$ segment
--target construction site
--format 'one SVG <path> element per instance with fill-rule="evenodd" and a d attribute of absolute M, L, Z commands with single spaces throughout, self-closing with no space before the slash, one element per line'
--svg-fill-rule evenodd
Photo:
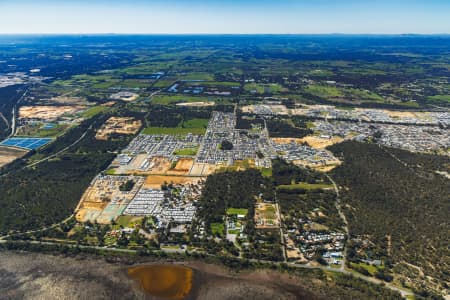
<path fill-rule="evenodd" d="M 114 134 L 120 134 L 129 135 L 136 134 L 142 126 L 142 122 L 131 117 L 110 117 L 97 132 L 95 137 L 99 140 L 106 140 Z"/>

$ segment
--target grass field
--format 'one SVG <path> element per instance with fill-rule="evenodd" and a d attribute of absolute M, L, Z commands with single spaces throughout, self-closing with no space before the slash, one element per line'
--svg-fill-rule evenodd
<path fill-rule="evenodd" d="M 177 128 L 161 127 L 146 127 L 142 132 L 142 134 L 156 134 L 177 135 L 186 135 L 190 133 L 197 135 L 204 135 L 207 129 L 203 128 L 183 128 L 175 127 Z"/>
<path fill-rule="evenodd" d="M 197 154 L 199 147 L 194 147 L 196 148 L 189 148 L 179 149 L 173 152 L 173 155 L 186 156 L 195 156 Z"/>
<path fill-rule="evenodd" d="M 305 88 L 305 92 L 318 97 L 329 100 L 337 99 L 338 98 L 348 100 L 352 100 L 352 99 L 361 101 L 378 102 L 384 102 L 384 99 L 380 95 L 365 90 L 349 88 L 339 88 L 334 86 L 322 85 L 310 85 Z"/>
<path fill-rule="evenodd" d="M 299 183 L 287 185 L 280 185 L 276 187 L 279 189 L 291 190 L 300 189 L 310 190 L 319 189 L 325 189 L 334 187 L 330 184 L 322 184 L 324 183 L 316 184 L 311 184 L 303 182 L 301 182 Z"/>
<path fill-rule="evenodd" d="M 254 92 L 257 94 L 275 94 L 283 91 L 284 89 L 281 85 L 273 83 L 271 84 L 265 84 L 252 83 L 248 84 L 244 84 L 244 90 L 247 92 Z"/>
<path fill-rule="evenodd" d="M 209 81 L 205 81 L 207 82 L 203 82 L 199 83 L 199 85 L 204 86 L 209 86 L 226 87 L 240 87 L 240 83 L 236 82 L 227 82 Z"/>
<path fill-rule="evenodd" d="M 260 170 L 262 175 L 265 177 L 272 177 L 272 168 L 263 168 Z"/>
<path fill-rule="evenodd" d="M 426 99 L 433 101 L 446 102 L 450 102 L 450 95 L 436 95 L 434 96 L 430 96 Z"/>
<path fill-rule="evenodd" d="M 100 106 L 95 106 L 93 107 L 88 109 L 82 113 L 82 117 L 86 119 L 87 119 L 91 118 L 100 113 L 106 110 L 107 108 L 108 107 Z"/>
<path fill-rule="evenodd" d="M 140 224 L 143 217 L 127 216 L 119 216 L 116 222 L 118 226 L 128 227 L 132 227 L 131 228 L 138 224 Z"/>
<path fill-rule="evenodd" d="M 191 119 L 183 122 L 179 124 L 179 127 L 186 128 L 206 128 L 208 124 L 209 119 L 205 119 L 195 118 L 196 119 Z"/>
<path fill-rule="evenodd" d="M 344 95 L 341 90 L 333 86 L 328 86 L 312 85 L 308 85 L 310 86 L 306 87 L 305 91 L 311 94 L 316 96 L 325 98 L 338 97 L 343 97 Z"/>
<path fill-rule="evenodd" d="M 176 78 L 164 78 L 166 79 L 161 79 L 156 82 L 153 86 L 153 87 L 160 88 L 167 88 L 171 86 L 176 80 Z"/>
<path fill-rule="evenodd" d="M 228 208 L 226 212 L 228 216 L 229 215 L 247 215 L 248 211 L 248 209 L 240 208 Z"/>
<path fill-rule="evenodd" d="M 189 81 L 190 80 L 209 81 L 213 81 L 214 79 L 214 78 L 213 74 L 200 72 L 196 72 L 198 73 L 190 73 L 179 77 L 180 80 L 185 80 Z"/>
<path fill-rule="evenodd" d="M 225 227 L 223 223 L 211 223 L 210 227 L 211 229 L 212 234 L 215 235 L 217 234 L 224 237 Z"/>

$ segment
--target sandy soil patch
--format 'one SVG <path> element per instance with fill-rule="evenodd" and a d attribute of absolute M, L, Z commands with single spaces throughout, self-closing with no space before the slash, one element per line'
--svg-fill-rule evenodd
<path fill-rule="evenodd" d="M 0 147 L 0 167 L 2 167 L 25 155 L 28 151 L 19 149 L 1 146 Z"/>
<path fill-rule="evenodd" d="M 413 118 L 417 117 L 417 114 L 413 112 L 401 111 L 394 111 L 388 110 L 384 110 L 382 111 L 390 116 L 390 117 L 395 118 Z"/>
<path fill-rule="evenodd" d="M 342 163 L 338 160 L 328 161 L 327 160 L 325 164 L 319 163 L 312 163 L 308 161 L 299 160 L 295 160 L 292 162 L 296 165 L 300 166 L 304 166 L 312 168 L 315 170 L 323 172 L 327 172 L 335 168 L 341 164 Z"/>
<path fill-rule="evenodd" d="M 213 164 L 201 163 L 194 163 L 189 174 L 193 176 L 207 176 L 215 172 L 217 168 L 217 166 Z"/>
<path fill-rule="evenodd" d="M 166 174 L 170 168 L 172 163 L 168 158 L 162 157 L 150 157 L 146 154 L 138 154 L 130 163 L 128 166 L 123 166 L 119 167 L 119 172 L 129 174 L 138 174 L 142 175 L 151 174 Z M 145 169 L 141 169 L 141 166 L 146 162 L 147 166 Z"/>
<path fill-rule="evenodd" d="M 203 178 L 199 177 L 175 176 L 169 176 L 171 175 L 166 176 L 162 175 L 151 175 L 146 178 L 144 185 L 142 187 L 147 188 L 160 189 L 162 184 L 166 183 L 183 184 L 194 184 L 201 180 Z"/>
<path fill-rule="evenodd" d="M 215 104 L 215 102 L 183 102 L 185 103 L 180 103 L 176 104 L 177 106 L 194 107 L 207 107 L 214 106 Z"/>
<path fill-rule="evenodd" d="M 131 117 L 112 117 L 107 120 L 97 132 L 95 136 L 97 140 L 106 140 L 113 134 L 120 134 L 129 135 L 136 134 L 142 126 L 142 122 Z"/>
<path fill-rule="evenodd" d="M 256 226 L 255 227 L 259 229 L 264 229 L 275 228 L 279 227 L 279 216 L 278 207 L 276 204 L 266 203 L 257 203 L 255 207 L 255 222 Z"/>
<path fill-rule="evenodd" d="M 96 220 L 100 223 L 107 223 L 119 216 L 126 206 L 134 197 L 140 188 L 143 182 L 143 179 L 139 177 L 125 176 L 101 176 L 103 177 L 98 177 L 84 193 L 75 210 L 75 215 L 77 220 L 83 222 Z M 130 191 L 121 191 L 120 186 L 130 180 L 134 181 L 134 185 Z"/>
<path fill-rule="evenodd" d="M 271 138 L 273 142 L 277 143 L 278 144 L 288 144 L 293 142 L 298 143 L 302 143 L 303 140 L 300 138 Z"/>
<path fill-rule="evenodd" d="M 293 142 L 298 143 L 306 143 L 311 147 L 317 149 L 323 149 L 327 147 L 344 141 L 344 139 L 340 137 L 323 138 L 318 136 L 314 136 L 310 135 L 303 138 L 272 138 L 273 141 L 278 144 L 288 144 Z"/>
<path fill-rule="evenodd" d="M 155 157 L 151 158 L 151 159 L 149 167 L 150 166 L 151 166 L 149 170 L 147 171 L 151 174 L 165 174 L 170 168 L 172 163 L 171 162 L 169 159 L 162 157 Z"/>
<path fill-rule="evenodd" d="M 302 137 L 301 142 L 306 142 L 310 147 L 318 149 L 323 149 L 327 147 L 344 141 L 344 139 L 340 137 L 325 138 L 323 138 L 315 136 L 307 136 L 303 138 Z"/>
<path fill-rule="evenodd" d="M 54 120 L 65 114 L 74 114 L 84 109 L 86 106 L 22 106 L 19 110 L 19 118 L 27 118 L 47 120 Z"/>
<path fill-rule="evenodd" d="M 289 113 L 289 109 L 284 105 L 268 105 L 273 112 L 280 115 L 288 115 Z"/>
<path fill-rule="evenodd" d="M 187 175 L 189 172 L 194 163 L 194 160 L 191 158 L 182 158 L 178 160 L 176 165 L 175 168 L 172 169 L 167 172 L 167 174 Z"/>

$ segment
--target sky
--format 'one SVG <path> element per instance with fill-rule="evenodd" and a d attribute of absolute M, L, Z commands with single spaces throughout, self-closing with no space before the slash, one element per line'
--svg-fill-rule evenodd
<path fill-rule="evenodd" d="M 124 34 L 128 33 L 149 34 L 264 34 L 319 34 L 336 33 L 359 34 L 400 34 L 404 33 L 435 34 L 450 34 L 450 0 L 265 0 L 129 0 L 125 1 L 115 0 L 0 0 L 0 34 L 49 33 L 53 34 L 68 33 L 74 34 L 83 33 L 111 33 Z"/>

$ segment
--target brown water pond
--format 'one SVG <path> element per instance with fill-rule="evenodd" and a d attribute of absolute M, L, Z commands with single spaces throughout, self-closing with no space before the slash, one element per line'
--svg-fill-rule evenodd
<path fill-rule="evenodd" d="M 177 299 L 185 299 L 189 294 L 192 288 L 193 282 L 193 270 L 187 267 L 179 265 L 142 265 L 128 268 L 128 275 L 139 283 L 146 293 L 157 298 L 178 300 Z"/>

